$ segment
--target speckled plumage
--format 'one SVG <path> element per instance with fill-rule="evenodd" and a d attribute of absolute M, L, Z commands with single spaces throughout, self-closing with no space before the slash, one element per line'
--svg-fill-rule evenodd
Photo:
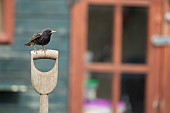
<path fill-rule="evenodd" d="M 28 43 L 25 44 L 25 46 L 34 46 L 35 51 L 36 50 L 35 45 L 39 45 L 43 46 L 43 50 L 44 48 L 45 50 L 44 45 L 47 45 L 50 41 L 52 33 L 54 32 L 56 32 L 50 29 L 46 29 L 41 32 L 39 32 L 33 35 Z"/>

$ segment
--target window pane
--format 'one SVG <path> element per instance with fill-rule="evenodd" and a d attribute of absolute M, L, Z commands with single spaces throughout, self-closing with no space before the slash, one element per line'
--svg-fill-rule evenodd
<path fill-rule="evenodd" d="M 88 27 L 88 39 L 87 44 L 88 42 L 87 48 L 88 46 L 87 55 L 87 62 L 111 62 L 112 56 L 112 46 L 113 26 L 112 28 L 114 19 L 113 16 L 113 7 L 111 6 L 100 6 L 90 5 L 89 8 L 89 15 L 88 20 L 89 18 Z"/>
<path fill-rule="evenodd" d="M 121 91 L 121 96 L 122 108 L 128 113 L 144 113 L 145 95 L 145 84 L 146 80 L 145 79 L 145 75 L 143 74 L 122 74 L 121 89 L 122 93 Z"/>
<path fill-rule="evenodd" d="M 112 98 L 112 75 L 108 73 L 87 73 L 87 78 L 85 84 L 85 98 L 84 109 L 84 113 L 112 113 L 112 106 L 111 102 Z"/>
<path fill-rule="evenodd" d="M 147 43 L 147 8 L 137 7 L 125 7 L 123 10 L 123 45 L 122 62 L 125 63 L 146 63 L 146 55 L 147 49 L 146 51 Z"/>

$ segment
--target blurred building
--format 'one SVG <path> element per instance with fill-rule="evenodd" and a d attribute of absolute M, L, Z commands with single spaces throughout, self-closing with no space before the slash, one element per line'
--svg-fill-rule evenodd
<path fill-rule="evenodd" d="M 169 113 L 170 109 L 168 106 L 170 101 L 170 95 L 169 84 L 170 80 L 169 75 L 170 60 L 169 35 L 169 8 L 170 4 L 168 0 L 78 0 L 72 7 L 70 15 L 71 19 L 70 24 L 71 41 L 70 58 L 70 90 L 70 113 L 79 113 L 84 110 L 87 113 L 93 112 L 98 113 Z"/>
<path fill-rule="evenodd" d="M 169 69 L 170 65 L 170 39 L 169 35 L 170 9 L 169 10 L 170 2 L 167 0 L 33 0 L 0 0 L 0 113 L 35 113 L 39 112 L 39 95 L 33 89 L 31 85 L 30 74 L 30 51 L 34 48 L 23 46 L 33 34 L 46 28 L 50 28 L 58 32 L 53 34 L 51 42 L 45 47 L 48 49 L 54 49 L 59 51 L 59 73 L 58 84 L 54 92 L 49 95 L 49 112 L 52 113 L 169 113 L 170 109 L 170 90 L 169 86 L 170 80 L 170 73 Z M 49 71 L 55 62 L 48 60 L 39 60 L 35 62 L 37 68 L 42 71 Z"/>

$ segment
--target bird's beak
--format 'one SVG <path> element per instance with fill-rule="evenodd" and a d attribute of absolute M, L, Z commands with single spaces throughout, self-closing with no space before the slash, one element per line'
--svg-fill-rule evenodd
<path fill-rule="evenodd" d="M 53 30 L 52 29 L 51 33 L 57 32 Z"/>

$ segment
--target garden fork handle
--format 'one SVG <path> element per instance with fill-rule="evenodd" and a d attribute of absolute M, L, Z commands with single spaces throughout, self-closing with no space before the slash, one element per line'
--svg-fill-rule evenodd
<path fill-rule="evenodd" d="M 36 92 L 40 94 L 40 113 L 48 113 L 48 94 L 52 92 L 56 86 L 57 85 L 58 71 L 58 51 L 54 50 L 48 50 L 44 51 L 40 50 L 38 51 L 31 51 L 31 79 L 32 85 Z M 49 59 L 56 60 L 54 66 L 50 71 L 46 72 L 42 72 L 36 69 L 35 65 L 34 64 L 34 60 L 38 60 L 36 59 Z"/>

